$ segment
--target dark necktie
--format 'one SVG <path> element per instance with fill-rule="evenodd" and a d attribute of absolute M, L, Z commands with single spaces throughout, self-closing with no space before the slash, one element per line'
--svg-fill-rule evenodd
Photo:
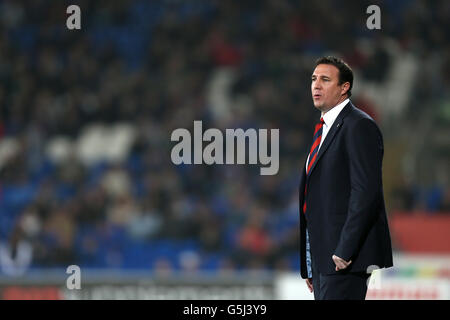
<path fill-rule="evenodd" d="M 309 156 L 309 160 L 308 165 L 306 171 L 306 175 L 308 179 L 310 172 L 310 171 L 313 165 L 317 158 L 318 153 L 321 140 L 322 132 L 322 130 L 324 122 L 323 118 L 321 116 L 320 121 L 320 122 L 316 124 L 313 137 L 313 143 L 310 150 Z M 305 193 L 303 209 L 303 213 L 306 213 L 306 199 L 307 185 L 305 182 Z"/>

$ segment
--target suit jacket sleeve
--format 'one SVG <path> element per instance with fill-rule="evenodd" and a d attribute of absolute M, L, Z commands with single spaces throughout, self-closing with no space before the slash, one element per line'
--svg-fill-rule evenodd
<path fill-rule="evenodd" d="M 350 179 L 351 189 L 347 217 L 341 232 L 340 237 L 335 253 L 339 257 L 347 261 L 351 260 L 356 255 L 370 228 L 376 217 L 376 210 L 380 197 L 382 178 L 382 168 L 383 146 L 381 133 L 375 123 L 370 119 L 361 119 L 349 130 L 346 144 L 349 158 Z"/>

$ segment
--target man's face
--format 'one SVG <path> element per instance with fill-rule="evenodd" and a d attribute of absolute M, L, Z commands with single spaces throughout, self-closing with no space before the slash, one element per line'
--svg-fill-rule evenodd
<path fill-rule="evenodd" d="M 312 75 L 311 89 L 314 106 L 323 112 L 327 112 L 345 99 L 347 97 L 342 95 L 348 87 L 350 83 L 339 84 L 339 69 L 333 65 L 325 64 L 318 64 L 316 67 Z"/>

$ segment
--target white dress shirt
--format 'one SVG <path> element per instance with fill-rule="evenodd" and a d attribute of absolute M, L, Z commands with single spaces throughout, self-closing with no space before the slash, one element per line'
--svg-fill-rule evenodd
<path fill-rule="evenodd" d="M 337 105 L 325 113 L 322 113 L 321 116 L 324 120 L 324 124 L 322 128 L 322 132 L 321 139 L 318 152 L 319 152 L 321 146 L 334 122 L 342 110 L 349 101 L 348 97 L 347 99 Z M 308 156 L 305 171 L 308 166 L 309 160 L 309 153 Z"/>

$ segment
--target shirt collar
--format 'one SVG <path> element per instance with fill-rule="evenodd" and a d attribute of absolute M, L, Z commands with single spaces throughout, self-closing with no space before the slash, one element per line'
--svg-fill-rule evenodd
<path fill-rule="evenodd" d="M 326 126 L 329 127 L 333 124 L 335 120 L 338 116 L 339 114 L 345 106 L 349 101 L 349 98 L 346 99 L 334 107 L 324 114 L 322 114 L 322 117 Z"/>

